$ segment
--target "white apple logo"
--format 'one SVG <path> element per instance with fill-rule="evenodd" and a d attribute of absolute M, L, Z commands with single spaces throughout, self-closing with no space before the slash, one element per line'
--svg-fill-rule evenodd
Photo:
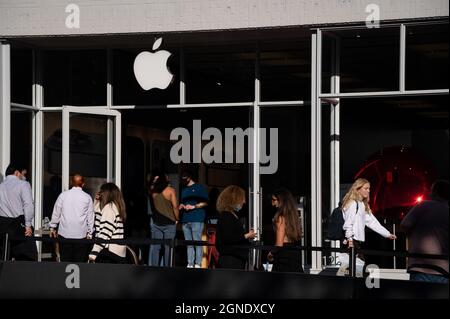
<path fill-rule="evenodd" d="M 154 53 L 146 51 L 139 53 L 135 59 L 134 64 L 134 73 L 137 81 L 144 90 L 149 90 L 153 88 L 166 89 L 171 83 L 173 76 L 167 68 L 167 61 L 171 54 L 169 51 L 161 50 Z M 153 45 L 153 51 L 156 51 L 160 46 L 162 42 L 162 38 L 158 38 Z"/>

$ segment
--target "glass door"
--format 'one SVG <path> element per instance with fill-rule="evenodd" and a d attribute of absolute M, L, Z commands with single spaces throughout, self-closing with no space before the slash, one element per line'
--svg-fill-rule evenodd
<path fill-rule="evenodd" d="M 95 107 L 83 107 L 63 106 L 63 132 L 62 136 L 63 140 L 62 173 L 62 185 L 63 191 L 70 188 L 70 177 L 76 174 L 80 174 L 85 177 L 86 183 L 86 191 L 93 196 L 98 190 L 101 185 L 106 182 L 112 182 L 121 188 L 121 115 L 118 111 Z"/>

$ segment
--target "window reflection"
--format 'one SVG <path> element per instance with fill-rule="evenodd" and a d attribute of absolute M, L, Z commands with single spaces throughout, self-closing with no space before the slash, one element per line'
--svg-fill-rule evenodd
<path fill-rule="evenodd" d="M 13 109 L 11 113 L 11 162 L 24 166 L 27 170 L 27 179 L 31 184 L 33 171 L 32 158 L 32 127 L 33 113 L 29 111 L 17 109 Z"/>
<path fill-rule="evenodd" d="M 448 44 L 449 32 L 449 28 L 448 24 L 437 24 L 439 25 L 417 26 L 407 26 L 406 31 L 406 90 L 425 89 L 441 89 L 448 88 L 448 62 L 449 48 Z"/>
<path fill-rule="evenodd" d="M 363 29 L 347 30 L 327 32 L 331 35 L 340 38 L 341 43 L 340 60 L 340 80 L 342 93 L 351 92 L 394 91 L 399 90 L 399 57 L 400 31 L 399 27 L 391 27 L 393 28 L 371 29 Z"/>
<path fill-rule="evenodd" d="M 70 176 L 76 174 L 80 174 L 85 177 L 86 184 L 85 191 L 93 196 L 100 187 L 107 179 L 107 118 L 103 116 L 86 115 L 76 114 L 71 114 L 70 121 L 70 147 L 69 172 Z"/>
<path fill-rule="evenodd" d="M 45 112 L 44 115 L 44 168 L 43 181 L 44 185 L 43 196 L 43 218 L 47 217 L 50 218 L 52 213 L 54 204 L 61 191 L 62 161 L 62 116 L 60 112 L 53 113 Z"/>
<path fill-rule="evenodd" d="M 211 47 L 186 48 L 185 52 L 186 78 L 186 99 L 187 103 L 212 103 L 247 102 L 254 101 L 254 93 L 255 63 L 256 55 L 254 46 L 215 46 Z"/>
<path fill-rule="evenodd" d="M 32 58 L 32 49 L 12 48 L 11 53 L 11 102 L 23 104 L 28 105 L 32 105 L 32 65 L 33 67 Z"/>
<path fill-rule="evenodd" d="M 276 173 L 271 175 L 260 175 L 260 182 L 263 196 L 262 207 L 263 235 L 263 241 L 269 243 L 274 243 L 272 221 L 275 211 L 271 204 L 271 194 L 277 189 L 282 187 L 289 189 L 298 201 L 301 197 L 310 198 L 310 168 L 311 164 L 310 157 L 310 109 L 307 107 L 271 107 L 261 109 L 261 128 L 278 128 L 278 169 Z M 306 211 L 305 222 L 310 217 L 310 212 Z"/>
<path fill-rule="evenodd" d="M 261 101 L 280 101 L 309 100 L 311 88 L 310 82 L 311 74 L 311 52 L 310 38 L 305 38 L 294 42 L 284 43 L 260 43 L 260 69 Z"/>
<path fill-rule="evenodd" d="M 93 106 L 106 105 L 106 50 L 81 50 L 79 51 L 46 51 L 44 54 L 44 91 L 45 89 L 44 102 L 44 106 L 60 106 L 64 105 L 85 106 Z"/>

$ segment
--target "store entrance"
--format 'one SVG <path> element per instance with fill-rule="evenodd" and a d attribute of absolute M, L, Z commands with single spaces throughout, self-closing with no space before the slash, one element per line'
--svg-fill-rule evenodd
<path fill-rule="evenodd" d="M 207 216 L 206 224 L 214 224 L 217 219 L 215 204 L 218 194 L 229 185 L 237 185 L 249 192 L 252 164 L 248 162 L 248 153 L 244 155 L 244 162 L 236 164 L 236 160 L 242 153 L 242 148 L 237 148 L 235 142 L 233 148 L 234 159 L 232 163 L 225 163 L 225 128 L 239 128 L 246 129 L 250 126 L 249 107 L 234 107 L 232 108 L 216 108 L 160 109 L 130 110 L 122 111 L 122 188 L 127 205 L 128 219 L 128 237 L 149 237 L 149 219 L 144 198 L 147 191 L 147 187 L 152 175 L 157 171 L 166 173 L 169 177 L 171 185 L 176 189 L 178 201 L 181 190 L 179 183 L 181 172 L 186 169 L 190 170 L 197 181 L 205 186 L 209 194 L 209 204 L 206 210 Z M 181 136 L 176 136 L 175 132 L 184 132 L 188 134 L 190 142 L 182 144 L 184 148 L 176 153 L 183 157 L 183 162 L 177 163 L 177 158 L 171 158 L 171 150 L 176 144 L 180 146 Z M 204 147 L 214 139 L 217 143 L 212 155 L 216 160 L 212 162 L 205 160 L 206 152 Z M 176 250 L 175 265 L 185 266 L 185 246 Z M 241 212 L 242 222 L 248 226 L 249 209 L 247 204 Z M 217 141 L 218 135 L 206 137 L 205 132 L 209 128 L 221 133 L 222 141 Z M 140 253 L 144 263 L 148 253 L 146 248 L 137 248 Z M 183 234 L 179 226 L 176 238 L 183 239 Z M 245 153 L 248 149 L 248 138 L 246 138 L 244 147 Z M 171 133 L 175 136 L 176 140 L 171 140 Z M 199 150 L 205 155 L 200 157 Z M 205 252 L 205 259 L 209 253 Z M 190 161 L 184 161 L 188 157 Z"/>

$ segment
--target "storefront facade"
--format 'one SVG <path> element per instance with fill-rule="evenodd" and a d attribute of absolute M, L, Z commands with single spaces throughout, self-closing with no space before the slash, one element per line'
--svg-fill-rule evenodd
<path fill-rule="evenodd" d="M 213 127 L 224 133 L 227 128 L 254 128 L 249 145 L 253 161 L 218 163 L 193 162 L 201 183 L 219 190 L 230 184 L 237 184 L 248 190 L 248 227 L 257 229 L 261 240 L 270 244 L 271 222 L 270 193 L 282 186 L 290 189 L 299 201 L 304 227 L 304 245 L 316 247 L 326 246 L 323 222 L 330 210 L 337 205 L 346 186 L 357 176 L 363 176 L 375 156 L 398 151 L 414 154 L 418 151 L 425 159 L 410 164 L 408 157 L 402 163 L 427 176 L 423 181 L 425 189 L 433 178 L 448 178 L 448 1 L 380 1 L 374 9 L 369 1 L 344 2 L 274 1 L 171 1 L 139 1 L 133 5 L 116 1 L 106 4 L 87 1 L 81 4 L 42 2 L 27 6 L 15 1 L 3 1 L 0 7 L 0 166 L 2 175 L 10 161 L 24 161 L 30 169 L 36 209 L 36 229 L 41 228 L 43 218 L 51 215 L 52 201 L 59 192 L 69 187 L 69 176 L 76 171 L 86 176 L 92 193 L 103 181 L 114 181 L 129 196 L 140 191 L 154 168 L 164 168 L 175 181 L 180 167 L 169 160 L 171 131 L 179 126 L 193 132 L 194 121 L 200 120 L 202 129 Z M 164 41 L 159 49 L 172 53 L 167 65 L 174 78 L 166 89 L 144 90 L 138 82 L 133 62 L 139 53 L 150 50 L 160 36 Z M 261 128 L 278 128 L 277 168 L 274 174 L 261 174 L 269 144 L 263 146 Z M 382 218 L 395 231 L 397 218 L 410 203 L 390 204 L 377 202 Z M 329 257 L 315 251 L 305 258 L 313 271 L 332 262 Z M 391 196 L 385 192 L 402 174 L 400 169 L 387 169 L 387 181 L 377 184 L 384 198 Z M 377 26 L 377 11 L 381 20 Z M 380 176 L 378 171 L 368 176 Z"/>

